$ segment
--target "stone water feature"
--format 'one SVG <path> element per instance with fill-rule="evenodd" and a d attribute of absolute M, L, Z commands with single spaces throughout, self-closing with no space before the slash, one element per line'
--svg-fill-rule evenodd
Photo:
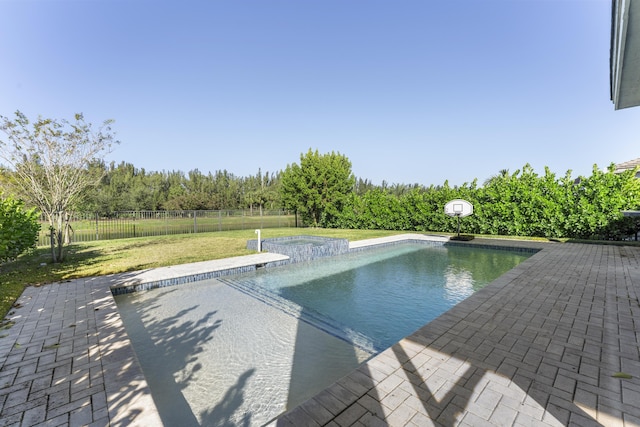
<path fill-rule="evenodd" d="M 331 238 L 306 235 L 291 236 L 261 239 L 261 250 L 284 255 L 291 257 L 289 261 L 292 263 L 311 260 L 323 257 L 343 254 L 349 252 L 349 243 L 347 239 Z M 257 238 L 247 241 L 247 249 L 259 251 L 259 247 Z"/>

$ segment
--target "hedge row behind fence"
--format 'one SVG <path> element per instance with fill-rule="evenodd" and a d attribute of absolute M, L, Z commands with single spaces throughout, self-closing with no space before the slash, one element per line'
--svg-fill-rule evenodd
<path fill-rule="evenodd" d="M 70 242 L 82 242 L 125 238 L 182 234 L 265 228 L 296 227 L 296 217 L 284 211 L 263 211 L 261 215 L 258 211 L 242 210 L 227 210 L 225 211 L 134 211 L 116 212 L 107 217 L 100 216 L 94 213 L 74 213 L 70 219 L 71 229 Z M 48 223 L 41 219 L 41 229 L 37 245 L 44 246 L 50 244 Z"/>

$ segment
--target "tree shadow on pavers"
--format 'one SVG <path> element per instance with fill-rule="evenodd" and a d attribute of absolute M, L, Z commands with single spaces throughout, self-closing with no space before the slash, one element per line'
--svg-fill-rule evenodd
<path fill-rule="evenodd" d="M 485 370 L 445 356 L 433 355 L 437 363 L 431 363 L 429 367 L 417 366 L 422 359 L 412 360 L 407 349 L 407 342 L 403 341 L 394 345 L 391 349 L 398 361 L 402 361 L 402 372 L 411 386 L 413 393 L 408 392 L 418 398 L 414 402 L 414 407 L 418 401 L 429 418 L 444 426 L 453 426 L 459 424 L 462 414 L 472 401 L 480 398 L 482 392 L 478 390 L 478 386 L 486 374 Z M 491 397 L 475 411 L 479 413 L 483 411 L 486 417 L 490 416 L 495 402 Z M 512 424 L 514 420 L 500 420 L 506 425 Z"/>
<path fill-rule="evenodd" d="M 165 425 L 196 426 L 200 425 L 182 391 L 196 378 L 202 366 L 197 357 L 203 350 L 203 346 L 213 338 L 213 333 L 222 323 L 222 319 L 216 319 L 217 311 L 208 311 L 203 315 L 199 314 L 197 304 L 170 314 L 166 306 L 170 301 L 175 290 L 164 289 L 160 292 L 135 294 L 119 299 L 118 306 L 137 356 L 140 361 L 160 417 Z"/>
<path fill-rule="evenodd" d="M 433 419 L 445 426 L 454 425 L 460 421 L 462 412 L 466 412 L 492 422 L 510 425 L 515 422 L 549 425 L 566 425 L 595 426 L 621 423 L 623 418 L 638 419 L 640 412 L 621 392 L 621 380 L 612 378 L 611 374 L 619 369 L 619 361 L 615 361 L 617 350 L 607 353 L 606 338 L 589 342 L 571 330 L 590 329 L 590 325 L 564 324 L 559 311 L 566 307 L 562 304 L 521 312 L 509 312 L 510 308 L 495 307 L 493 312 L 473 313 L 467 317 L 458 317 L 457 307 L 402 341 L 424 346 L 419 357 L 410 357 L 403 349 L 403 342 L 391 347 L 398 360 L 407 360 L 402 366 L 403 374 L 408 377 L 425 411 Z M 593 325 L 600 325 L 602 321 L 594 318 Z"/>

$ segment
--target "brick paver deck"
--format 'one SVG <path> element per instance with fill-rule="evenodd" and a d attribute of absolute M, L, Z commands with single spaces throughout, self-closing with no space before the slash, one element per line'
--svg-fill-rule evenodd
<path fill-rule="evenodd" d="M 279 426 L 383 426 L 483 426 L 548 426 L 571 425 L 640 426 L 640 248 L 597 245 L 490 241 L 494 244 L 537 246 L 541 251 L 412 335 L 360 366 L 357 370 L 273 423 Z M 192 272 L 269 261 L 274 254 L 259 254 L 235 259 L 134 273 L 77 280 L 25 289 L 10 317 L 15 325 L 0 332 L 0 426 L 162 425 L 110 291 L 110 286 L 151 281 Z"/>

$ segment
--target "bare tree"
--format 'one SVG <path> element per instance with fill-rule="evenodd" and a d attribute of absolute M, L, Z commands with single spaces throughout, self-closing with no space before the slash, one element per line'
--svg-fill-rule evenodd
<path fill-rule="evenodd" d="M 102 177 L 96 168 L 89 169 L 90 162 L 102 159 L 117 142 L 111 128 L 112 120 L 106 120 L 95 132 L 90 123 L 86 123 L 82 114 L 76 114 L 73 121 L 38 118 L 35 122 L 31 123 L 23 113 L 17 111 L 13 120 L 0 115 L 0 127 L 7 139 L 0 139 L 0 160 L 5 162 L 12 175 L 9 182 L 17 194 L 30 204 L 38 208 L 47 218 L 49 222 L 52 262 L 62 262 L 65 256 L 64 245 L 68 243 L 70 227 L 69 223 L 70 209 L 86 188 L 97 184 Z"/>

